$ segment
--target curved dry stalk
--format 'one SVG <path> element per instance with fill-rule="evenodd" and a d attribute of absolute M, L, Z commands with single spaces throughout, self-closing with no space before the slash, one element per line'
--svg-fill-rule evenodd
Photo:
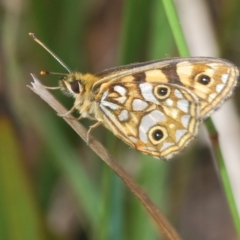
<path fill-rule="evenodd" d="M 73 129 L 86 143 L 88 141 L 88 146 L 109 166 L 122 180 L 129 188 L 139 200 L 145 208 L 155 221 L 161 234 L 163 234 L 165 238 L 163 239 L 174 240 L 181 240 L 178 234 L 149 197 L 131 177 L 119 164 L 95 138 L 90 135 L 88 140 L 88 134 L 86 129 L 73 117 L 63 116 L 63 118 Z M 58 114 L 58 115 L 62 115 L 68 111 L 56 100 L 56 99 L 40 82 L 34 74 L 30 74 L 33 78 L 32 86 L 27 86 L 38 95 L 54 109 Z"/>

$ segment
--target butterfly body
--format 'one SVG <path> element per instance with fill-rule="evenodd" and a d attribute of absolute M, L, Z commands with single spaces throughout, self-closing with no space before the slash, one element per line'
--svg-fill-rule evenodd
<path fill-rule="evenodd" d="M 154 156 L 160 158 L 169 158 L 183 149 L 187 144 L 197 133 L 199 124 L 211 114 L 215 110 L 231 95 L 236 84 L 239 74 L 237 67 L 228 61 L 216 58 L 174 58 L 166 60 L 132 64 L 107 70 L 95 75 L 91 74 L 71 73 L 65 77 L 60 81 L 60 85 L 63 91 L 67 92 L 75 97 L 74 109 L 77 109 L 82 117 L 86 117 L 100 122 L 130 146 L 140 151 Z"/>

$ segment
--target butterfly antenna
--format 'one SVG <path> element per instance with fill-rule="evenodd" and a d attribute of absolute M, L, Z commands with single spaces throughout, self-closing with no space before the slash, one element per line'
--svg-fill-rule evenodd
<path fill-rule="evenodd" d="M 40 45 L 58 61 L 70 74 L 71 71 L 69 67 L 54 53 L 42 42 L 36 37 L 34 33 L 29 33 L 29 36 L 33 38 L 32 39 Z"/>
<path fill-rule="evenodd" d="M 55 72 L 46 71 L 42 71 L 41 70 L 40 75 L 49 75 L 47 74 L 56 75 L 66 76 L 69 74 Z"/>

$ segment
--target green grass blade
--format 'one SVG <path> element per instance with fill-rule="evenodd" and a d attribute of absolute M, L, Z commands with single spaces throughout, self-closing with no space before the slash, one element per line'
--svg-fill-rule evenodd
<path fill-rule="evenodd" d="M 0 122 L 0 154 L 1 158 L 0 163 L 0 238 L 7 240 L 29 240 L 34 239 L 39 240 L 47 238 L 43 230 L 43 226 L 41 220 L 42 217 L 37 206 L 36 201 L 27 178 L 23 163 L 23 160 L 18 142 L 17 136 L 10 121 L 2 115 Z"/>
<path fill-rule="evenodd" d="M 227 196 L 228 202 L 230 209 L 235 225 L 237 232 L 240 238 L 240 217 L 239 217 L 235 201 L 231 187 L 231 186 L 225 165 L 220 146 L 218 141 L 214 143 L 213 142 L 214 148 L 214 152 L 218 163 L 218 167 L 220 172 L 226 196 Z M 184 35 L 180 26 L 179 21 L 174 4 L 173 4 L 172 0 L 162 0 L 164 4 L 165 10 L 167 14 L 169 22 L 171 26 L 179 52 L 181 56 L 189 56 L 189 52 L 187 46 L 187 44 L 185 40 Z M 211 119 L 208 119 L 207 124 L 208 122 L 207 126 L 208 130 L 211 135 L 216 136 L 217 132 Z"/>
<path fill-rule="evenodd" d="M 177 47 L 180 54 L 180 56 L 185 57 L 190 55 L 187 44 L 185 40 L 184 34 L 183 34 L 175 7 L 175 6 L 172 0 L 162 0 L 165 10 L 170 26 L 172 30 Z"/>

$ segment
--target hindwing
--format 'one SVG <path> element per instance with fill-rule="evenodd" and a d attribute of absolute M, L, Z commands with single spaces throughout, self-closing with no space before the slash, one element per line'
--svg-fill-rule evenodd
<path fill-rule="evenodd" d="M 112 131 L 116 135 L 131 146 L 142 152 L 150 154 L 160 158 L 169 158 L 174 154 L 178 152 L 196 135 L 199 122 L 199 103 L 196 97 L 188 90 L 180 86 L 176 86 L 172 84 L 153 82 L 144 82 L 140 83 L 131 81 L 129 82 L 122 81 L 110 85 L 107 83 L 102 85 L 99 94 L 101 97 L 99 101 L 99 107 L 102 113 L 103 124 Z"/>

